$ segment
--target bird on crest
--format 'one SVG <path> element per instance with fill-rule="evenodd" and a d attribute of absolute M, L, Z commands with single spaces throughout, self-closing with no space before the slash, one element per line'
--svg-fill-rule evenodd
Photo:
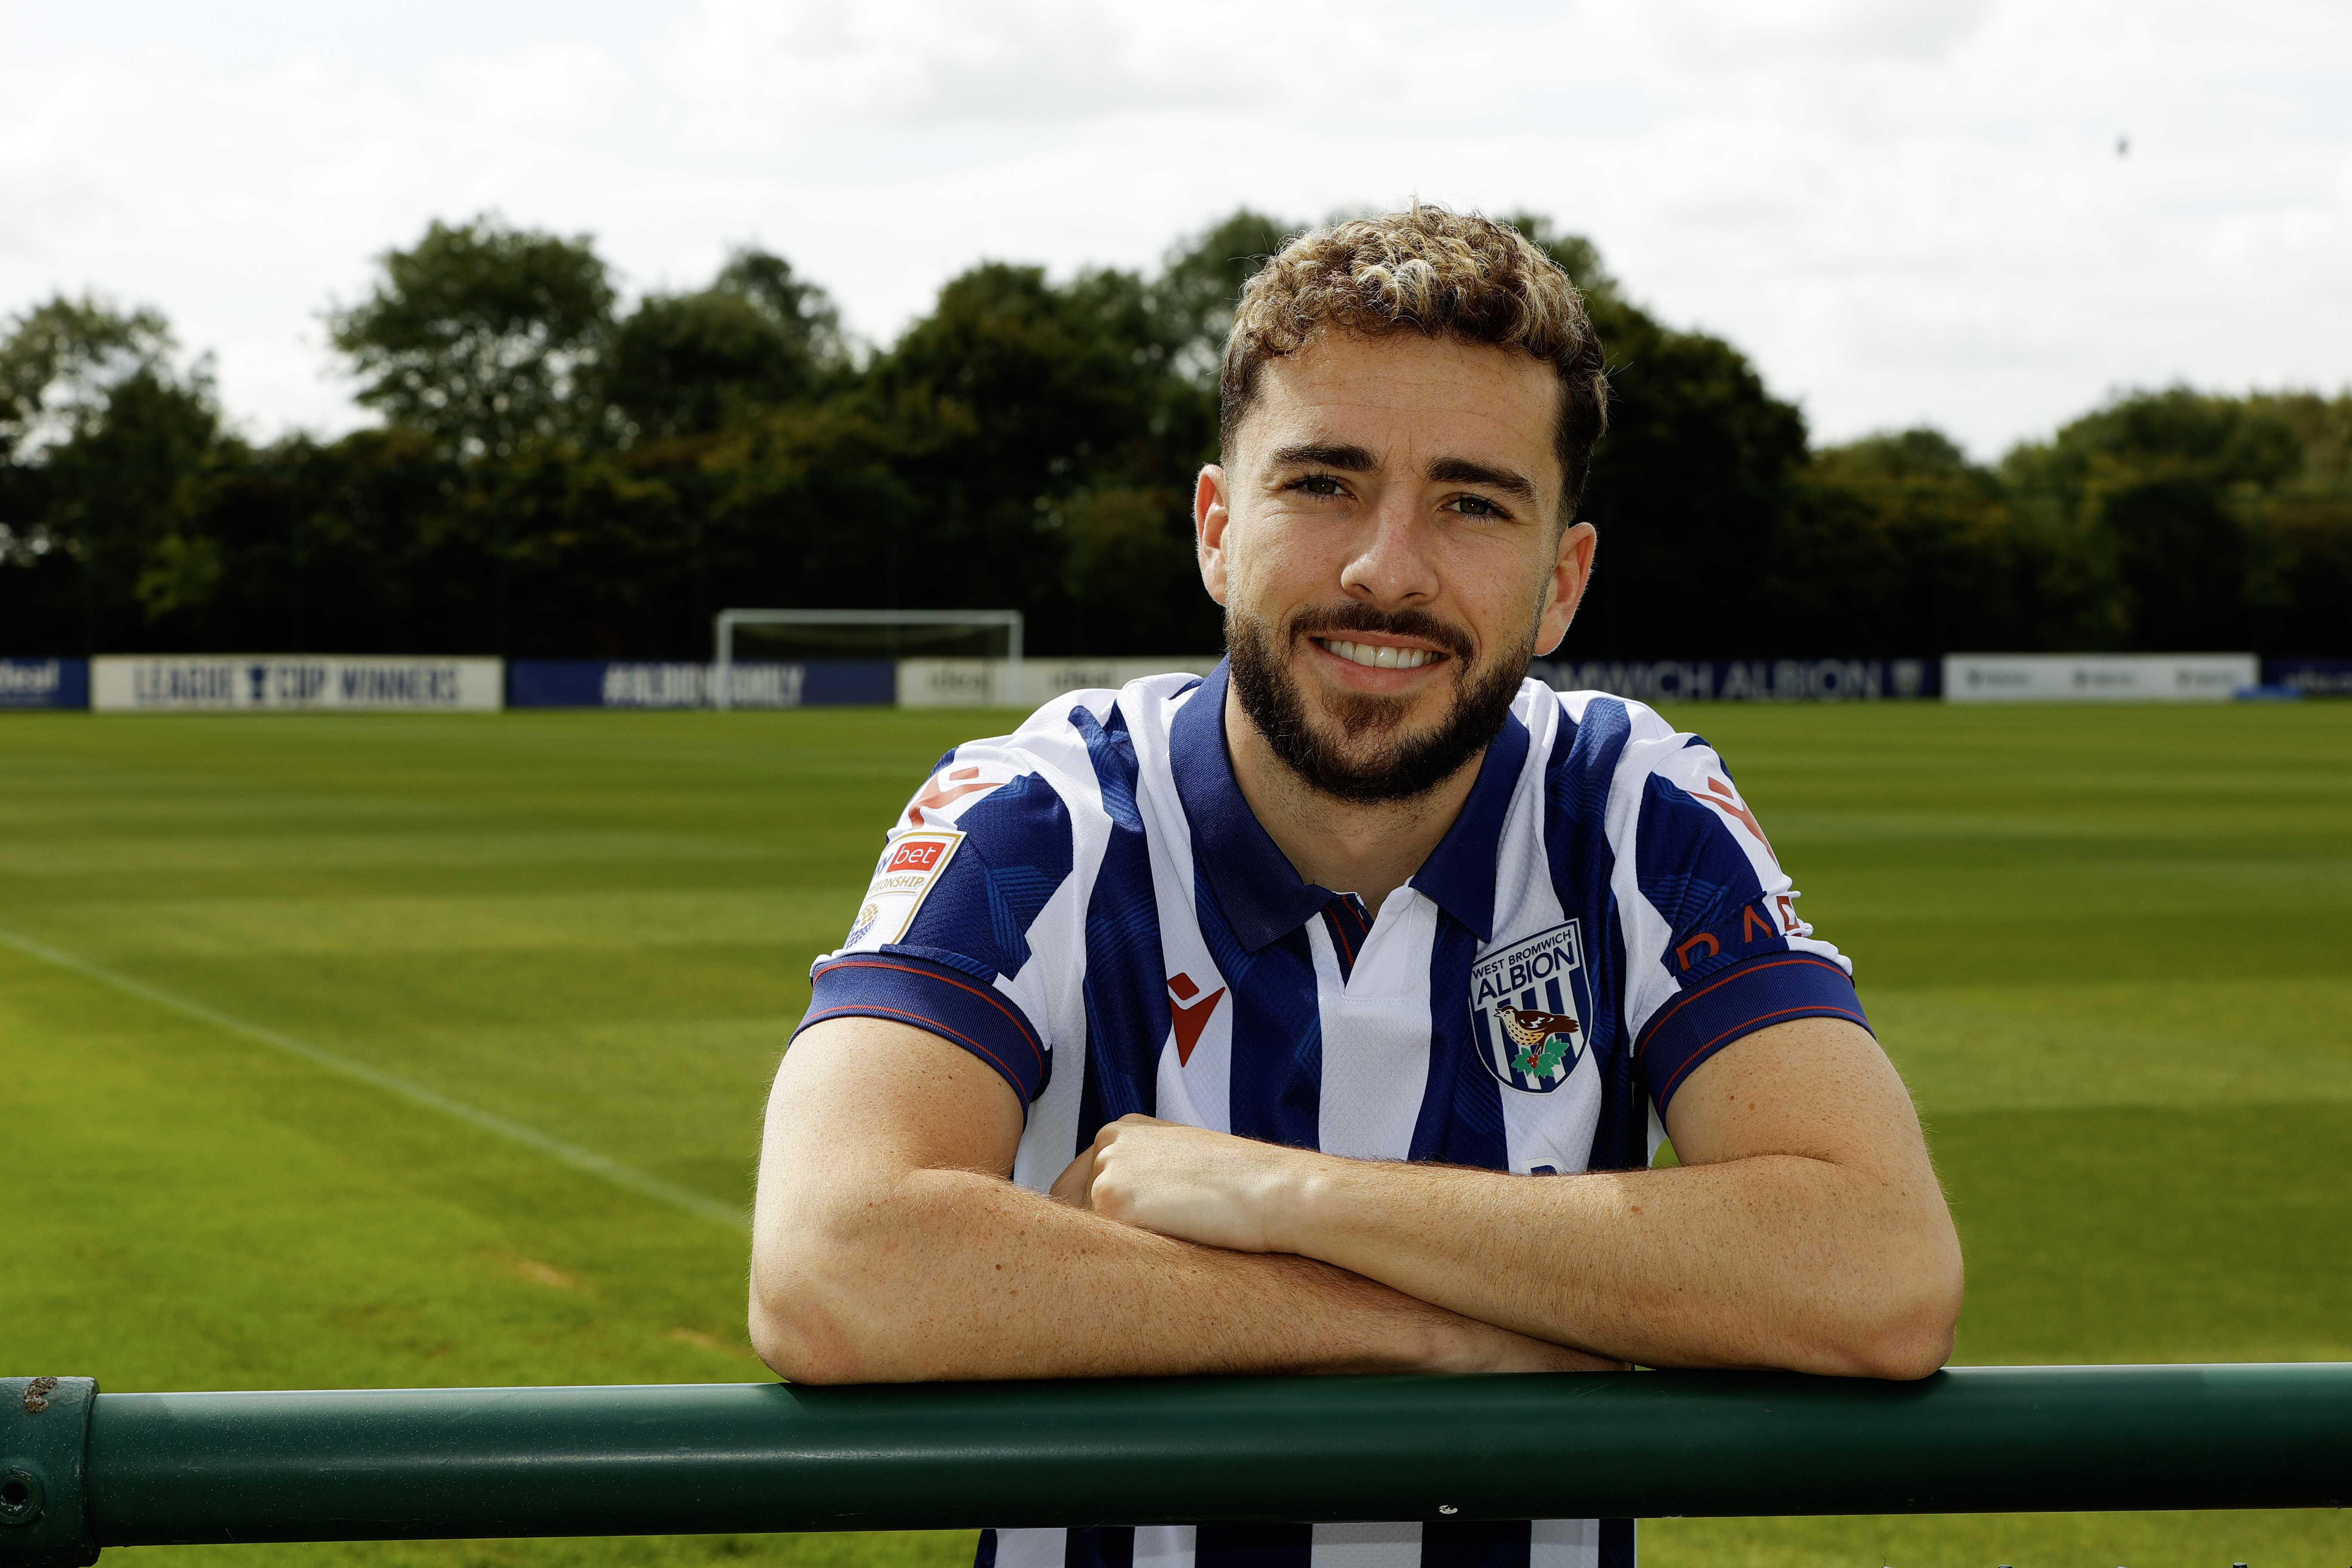
<path fill-rule="evenodd" d="M 1507 1038 L 1516 1048 L 1511 1064 L 1515 1071 L 1545 1078 L 1557 1071 L 1562 1060 L 1574 1049 L 1574 1038 L 1580 1027 L 1579 1021 L 1571 1016 L 1498 1005 L 1495 1011 Z"/>

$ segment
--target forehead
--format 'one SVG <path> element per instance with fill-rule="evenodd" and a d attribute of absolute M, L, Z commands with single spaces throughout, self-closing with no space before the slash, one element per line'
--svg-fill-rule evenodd
<path fill-rule="evenodd" d="M 1378 454 L 1388 463 L 1418 467 L 1433 457 L 1486 458 L 1535 477 L 1556 498 L 1560 479 L 1554 443 L 1561 389 L 1549 365 L 1517 350 L 1406 331 L 1371 338 L 1334 331 L 1322 333 L 1294 353 L 1266 362 L 1250 410 L 1236 434 L 1244 462 L 1304 436 L 1344 439 Z"/>

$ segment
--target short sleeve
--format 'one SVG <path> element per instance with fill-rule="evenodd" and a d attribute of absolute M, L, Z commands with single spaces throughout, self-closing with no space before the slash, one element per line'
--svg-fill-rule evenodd
<path fill-rule="evenodd" d="M 887 835 L 875 874 L 842 949 L 819 958 L 811 970 L 813 1004 L 800 1028 L 842 1016 L 871 1016 L 908 1024 L 957 1045 L 992 1067 L 1027 1106 L 1044 1088 L 1050 1071 L 1050 1042 L 1036 1020 L 1042 1008 L 1020 981 L 1032 961 L 1030 936 L 1040 912 L 1072 874 L 1073 834 L 1069 810 L 1046 777 L 1000 756 L 971 762 L 951 752 Z"/>
<path fill-rule="evenodd" d="M 1692 1072 L 1717 1052 L 1754 1031 L 1801 1017 L 1840 1017 L 1869 1027 L 1851 977 L 1851 963 L 1795 912 L 1799 895 L 1719 757 L 1694 736 L 1675 736 L 1674 745 L 1643 776 L 1634 846 L 1635 882 L 1643 907 L 1630 925 L 1650 952 L 1628 955 L 1649 979 L 1638 1010 L 1629 1009 L 1641 1077 L 1661 1114 Z"/>

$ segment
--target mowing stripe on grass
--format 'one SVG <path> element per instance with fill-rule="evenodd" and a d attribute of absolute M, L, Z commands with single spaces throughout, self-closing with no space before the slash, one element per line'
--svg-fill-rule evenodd
<path fill-rule="evenodd" d="M 301 1039 L 247 1021 L 91 963 L 45 943 L 0 928 L 0 942 L 31 957 L 203 1023 L 376 1088 L 510 1141 L 635 1193 L 731 1227 L 742 1227 L 748 1223 L 742 1212 L 596 1152 L 460 1101 L 425 1086 Z"/>

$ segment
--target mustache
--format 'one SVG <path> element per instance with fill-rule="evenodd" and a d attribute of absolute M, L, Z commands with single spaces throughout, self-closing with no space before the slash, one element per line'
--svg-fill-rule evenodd
<path fill-rule="evenodd" d="M 1286 630 L 1292 642 L 1302 637 L 1327 637 L 1345 632 L 1366 632 L 1415 638 L 1433 644 L 1453 658 L 1465 669 L 1475 662 L 1477 646 L 1466 631 L 1428 611 L 1412 607 L 1385 611 L 1370 605 L 1352 601 L 1338 605 L 1299 610 L 1290 619 Z"/>

